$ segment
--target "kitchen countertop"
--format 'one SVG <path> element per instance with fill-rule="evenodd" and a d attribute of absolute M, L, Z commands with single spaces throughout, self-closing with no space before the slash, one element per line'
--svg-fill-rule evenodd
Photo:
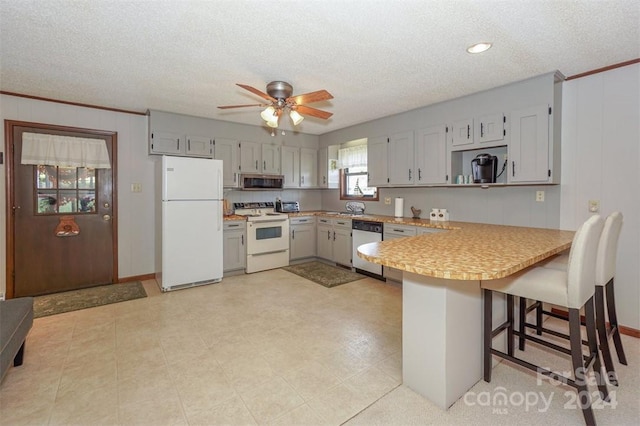
<path fill-rule="evenodd" d="M 422 275 L 439 278 L 459 280 L 487 280 L 505 277 L 563 251 L 571 246 L 574 232 L 549 229 L 457 222 L 443 222 L 441 227 L 450 231 L 429 234 L 361 245 L 358 249 L 358 256 L 373 263 L 379 264 Z"/>

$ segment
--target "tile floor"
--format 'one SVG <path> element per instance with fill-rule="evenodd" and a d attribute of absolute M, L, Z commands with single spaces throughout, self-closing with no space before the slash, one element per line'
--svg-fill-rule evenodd
<path fill-rule="evenodd" d="M 491 413 L 491 408 L 459 401 L 446 413 L 401 384 L 401 335 L 402 305 L 401 288 L 369 278 L 328 289 L 280 269 L 254 274 L 225 278 L 222 283 L 161 294 L 153 280 L 145 282 L 148 298 L 37 319 L 28 337 L 24 366 L 10 369 L 0 388 L 0 425 L 44 424 L 200 425 L 217 424 L 240 425 L 263 424 L 296 425 L 382 424 L 460 424 L 535 423 L 582 424 L 581 413 L 554 406 L 553 415 L 542 420 L 539 413 L 519 407 L 509 407 L 509 413 Z M 595 413 L 600 424 L 619 424 L 640 419 L 637 401 L 640 378 L 636 371 L 640 355 L 639 339 L 624 338 L 631 366 L 622 368 L 619 399 L 626 403 L 623 408 Z M 500 387 L 540 391 L 533 378 L 504 363 L 496 367 L 492 384 L 480 382 L 471 390 L 475 394 Z"/>

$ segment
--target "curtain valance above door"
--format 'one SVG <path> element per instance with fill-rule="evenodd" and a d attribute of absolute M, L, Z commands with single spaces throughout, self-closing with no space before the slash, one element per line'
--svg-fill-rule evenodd
<path fill-rule="evenodd" d="M 55 135 L 40 133 L 26 133 L 22 134 L 22 150 L 21 163 L 33 165 L 47 165 L 63 167 L 82 167 L 107 169 L 111 168 L 108 151 L 105 141 L 101 139 L 95 139 Z"/>

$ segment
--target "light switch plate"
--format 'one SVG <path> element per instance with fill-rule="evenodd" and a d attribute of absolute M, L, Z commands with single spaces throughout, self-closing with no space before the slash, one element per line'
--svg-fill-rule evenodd
<path fill-rule="evenodd" d="M 539 202 L 544 202 L 545 200 L 545 191 L 536 191 L 536 201 Z"/>
<path fill-rule="evenodd" d="M 391 203 L 391 198 L 389 197 L 385 197 L 384 201 L 385 205 L 390 205 Z"/>
<path fill-rule="evenodd" d="M 589 208 L 589 212 L 595 213 L 599 211 L 599 206 L 600 208 L 599 201 L 600 200 L 589 200 L 589 204 L 588 202 Z"/>
<path fill-rule="evenodd" d="M 132 183 L 131 186 L 131 192 L 138 193 L 142 192 L 142 190 L 141 183 Z"/>

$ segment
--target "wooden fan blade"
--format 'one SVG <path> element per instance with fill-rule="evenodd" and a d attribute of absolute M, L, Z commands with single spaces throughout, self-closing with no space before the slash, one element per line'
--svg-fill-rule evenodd
<path fill-rule="evenodd" d="M 223 109 L 227 109 L 238 108 L 249 107 L 262 106 L 266 106 L 263 104 L 246 104 L 244 105 L 235 105 L 219 106 L 216 108 Z"/>
<path fill-rule="evenodd" d="M 328 112 L 324 111 L 314 108 L 303 105 L 299 105 L 294 109 L 296 110 L 301 114 L 315 117 L 323 119 L 327 119 L 333 115 L 333 113 Z"/>
<path fill-rule="evenodd" d="M 287 102 L 293 102 L 298 105 L 312 103 L 326 100 L 333 99 L 333 97 L 327 90 L 323 90 L 316 91 L 300 95 L 293 96 L 287 99 Z"/>
<path fill-rule="evenodd" d="M 255 94 L 263 98 L 272 102 L 277 102 L 277 100 L 276 99 L 261 91 L 253 87 L 247 85 L 239 84 L 237 83 L 238 86 Z"/>

